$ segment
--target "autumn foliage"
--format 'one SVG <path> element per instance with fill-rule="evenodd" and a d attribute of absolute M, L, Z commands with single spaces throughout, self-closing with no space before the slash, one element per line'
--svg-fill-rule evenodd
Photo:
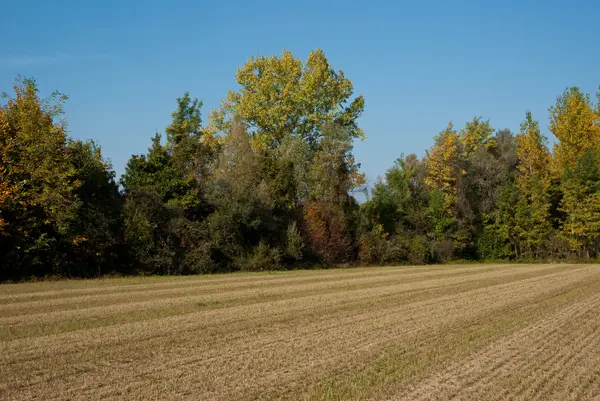
<path fill-rule="evenodd" d="M 111 273 L 152 274 L 183 274 L 276 269 L 347 263 L 429 263 L 453 260 L 584 258 L 600 257 L 600 104 L 577 88 L 567 88 L 550 108 L 549 127 L 556 140 L 551 150 L 537 120 L 527 111 L 516 135 L 507 129 L 496 130 L 489 120 L 477 116 L 459 126 L 451 122 L 437 135 L 423 157 L 402 154 L 388 171 L 375 182 L 368 182 L 354 154 L 354 141 L 366 138 L 358 120 L 365 108 L 365 99 L 354 92 L 353 84 L 343 71 L 334 69 L 322 50 L 315 50 L 303 61 L 286 50 L 279 56 L 253 57 L 239 68 L 235 77 L 240 88 L 230 91 L 205 123 L 202 118 L 202 102 L 186 92 L 177 100 L 171 122 L 164 133 L 154 133 L 147 153 L 131 156 L 120 181 L 95 142 L 69 139 L 62 106 L 67 98 L 58 92 L 42 99 L 34 80 L 18 78 L 0 108 L 0 280 L 52 275 L 88 277 Z M 362 192 L 361 203 L 354 196 Z"/>

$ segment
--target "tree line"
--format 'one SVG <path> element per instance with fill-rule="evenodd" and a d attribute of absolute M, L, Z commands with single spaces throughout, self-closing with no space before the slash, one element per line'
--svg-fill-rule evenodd
<path fill-rule="evenodd" d="M 10 280 L 48 276 L 89 277 L 107 274 L 185 274 L 282 269 L 350 264 L 435 263 L 458 259 L 479 260 L 596 258 L 600 249 L 600 92 L 596 101 L 575 87 L 566 89 L 549 110 L 549 128 L 557 140 L 551 152 L 535 118 L 528 111 L 518 133 L 494 129 L 489 121 L 477 116 L 457 130 L 451 122 L 437 136 L 424 157 L 403 154 L 370 190 L 353 155 L 353 140 L 365 138 L 357 121 L 364 109 L 364 97 L 354 95 L 353 85 L 341 70 L 334 70 L 321 50 L 316 50 L 304 62 L 285 50 L 281 56 L 251 58 L 235 75 L 240 89 L 229 92 L 205 124 L 201 114 L 202 102 L 186 93 L 178 100 L 165 134 L 155 133 L 147 153 L 131 157 L 120 180 L 96 143 L 68 138 L 63 110 L 66 97 L 58 92 L 42 100 L 34 79 L 18 78 L 0 109 L 0 280 Z M 367 195 L 366 202 L 358 203 L 353 195 L 359 190 Z"/>

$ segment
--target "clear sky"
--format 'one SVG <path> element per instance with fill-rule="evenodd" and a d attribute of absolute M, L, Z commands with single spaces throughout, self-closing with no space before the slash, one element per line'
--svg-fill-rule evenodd
<path fill-rule="evenodd" d="M 145 152 L 155 131 L 167 127 L 177 98 L 186 90 L 204 102 L 203 117 L 207 116 L 229 89 L 236 88 L 234 73 L 251 56 L 280 54 L 284 47 L 305 60 L 311 49 L 322 48 L 335 69 L 342 69 L 366 100 L 366 110 L 360 121 L 369 139 L 356 144 L 355 152 L 371 182 L 384 172 L 402 152 L 423 155 L 435 136 L 452 119 L 459 128 L 474 116 L 490 117 L 493 127 L 517 130 L 527 110 L 531 110 L 547 135 L 548 108 L 567 86 L 576 85 L 593 94 L 600 84 L 600 1 L 513 1 L 294 1 L 111 1 L 15 1 L 3 0 L 1 5 L 0 42 L 0 91 L 9 91 L 16 74 L 37 77 L 43 96 L 57 89 L 71 96 L 66 108 L 71 137 L 96 139 L 120 175 L 130 154 Z"/>

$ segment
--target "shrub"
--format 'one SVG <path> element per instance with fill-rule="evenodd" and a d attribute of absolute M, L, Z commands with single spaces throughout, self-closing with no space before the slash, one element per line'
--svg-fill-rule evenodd
<path fill-rule="evenodd" d="M 305 246 L 304 241 L 295 221 L 292 221 L 288 226 L 286 233 L 286 247 L 285 252 L 286 256 L 296 261 L 300 261 L 303 256 L 303 251 Z"/>
<path fill-rule="evenodd" d="M 366 264 L 377 263 L 384 263 L 388 261 L 389 246 L 387 238 L 388 234 L 384 232 L 382 225 L 375 225 L 372 230 L 364 234 L 362 234 L 359 240 L 359 258 L 361 262 Z"/>
<path fill-rule="evenodd" d="M 436 244 L 435 249 L 435 254 L 438 260 L 445 262 L 452 259 L 454 255 L 455 247 L 455 241 L 448 239 L 443 239 Z"/>
<path fill-rule="evenodd" d="M 509 245 L 496 229 L 489 226 L 485 226 L 482 232 L 478 237 L 476 241 L 477 253 L 479 259 L 486 260 L 496 260 L 509 258 L 511 255 L 511 251 Z"/>
<path fill-rule="evenodd" d="M 547 253 L 546 257 L 554 257 L 558 258 L 565 259 L 572 257 L 577 253 L 573 251 L 574 248 L 573 243 L 570 239 L 565 237 L 561 235 L 551 235 L 547 240 L 544 247 Z"/>
<path fill-rule="evenodd" d="M 385 263 L 406 263 L 409 258 L 409 253 L 410 237 L 406 237 L 398 235 L 393 237 L 388 240 L 388 246 Z"/>
<path fill-rule="evenodd" d="M 279 248 L 270 246 L 264 242 L 260 242 L 251 252 L 241 255 L 235 259 L 235 263 L 241 271 L 256 271 L 277 270 L 281 269 L 281 252 Z"/>
<path fill-rule="evenodd" d="M 312 251 L 328 264 L 343 262 L 347 260 L 350 250 L 351 241 L 347 230 L 346 217 L 341 207 L 335 203 L 327 202 L 312 202 L 305 206 L 304 215 L 304 230 L 309 241 Z"/>
<path fill-rule="evenodd" d="M 408 255 L 408 262 L 411 264 L 425 264 L 431 260 L 432 252 L 429 242 L 425 236 L 421 235 L 417 235 L 410 238 L 409 242 Z"/>

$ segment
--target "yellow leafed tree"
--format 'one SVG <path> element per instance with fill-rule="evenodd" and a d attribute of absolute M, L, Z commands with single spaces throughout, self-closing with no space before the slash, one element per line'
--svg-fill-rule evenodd
<path fill-rule="evenodd" d="M 554 147 L 555 162 L 554 166 L 555 172 L 560 173 L 564 167 L 574 167 L 580 157 L 589 149 L 600 145 L 600 112 L 594 109 L 589 95 L 582 93 L 577 87 L 567 88 L 557 100 L 556 105 L 550 108 L 550 129 L 558 140 Z"/>
<path fill-rule="evenodd" d="M 458 134 L 453 129 L 453 124 L 450 122 L 445 130 L 440 133 L 435 139 L 435 144 L 427 154 L 427 175 L 424 182 L 431 188 L 441 191 L 444 195 L 444 204 L 446 209 L 450 210 L 454 207 L 458 194 L 458 189 L 457 185 L 459 176 L 462 173 L 459 166 L 461 148 Z"/>
<path fill-rule="evenodd" d="M 267 147 L 277 147 L 285 137 L 290 135 L 302 137 L 314 151 L 321 136 L 321 129 L 328 123 L 333 123 L 345 129 L 352 138 L 364 138 L 364 132 L 356 123 L 364 108 L 364 100 L 362 96 L 353 97 L 353 85 L 341 70 L 335 71 L 331 66 L 322 50 L 311 51 L 306 63 L 295 57 L 290 51 L 284 51 L 281 56 L 261 57 L 252 58 L 237 71 L 236 79 L 241 87 L 238 91 L 230 91 L 220 107 L 211 114 L 212 129 L 228 132 L 235 114 L 240 116 L 249 128 L 249 133 L 257 137 L 254 144 L 259 143 Z"/>
<path fill-rule="evenodd" d="M 519 190 L 519 198 L 515 208 L 520 212 L 516 213 L 518 226 L 525 229 L 519 230 L 519 237 L 522 251 L 532 256 L 537 256 L 551 232 L 550 217 L 550 200 L 549 191 L 551 184 L 551 177 L 549 169 L 551 160 L 549 151 L 546 145 L 546 138 L 541 134 L 538 121 L 533 120 L 531 112 L 527 112 L 525 121 L 521 124 L 520 131 L 516 138 L 516 149 L 518 160 L 518 175 L 516 179 L 516 185 Z"/>
<path fill-rule="evenodd" d="M 526 119 L 521 126 L 520 133 L 516 136 L 517 146 L 517 154 L 519 162 L 517 167 L 519 171 L 519 175 L 517 179 L 517 187 L 524 193 L 530 192 L 529 183 L 533 177 L 537 177 L 543 184 L 546 191 L 550 184 L 550 178 L 549 169 L 551 158 L 546 143 L 546 138 L 541 134 L 538 121 L 533 120 L 531 112 L 526 112 Z"/>
<path fill-rule="evenodd" d="M 465 155 L 468 156 L 470 155 L 481 146 L 488 148 L 494 146 L 495 142 L 493 136 L 494 130 L 488 120 L 482 121 L 481 117 L 476 117 L 471 121 L 466 123 L 465 127 L 460 134 L 460 140 L 463 145 Z"/>

